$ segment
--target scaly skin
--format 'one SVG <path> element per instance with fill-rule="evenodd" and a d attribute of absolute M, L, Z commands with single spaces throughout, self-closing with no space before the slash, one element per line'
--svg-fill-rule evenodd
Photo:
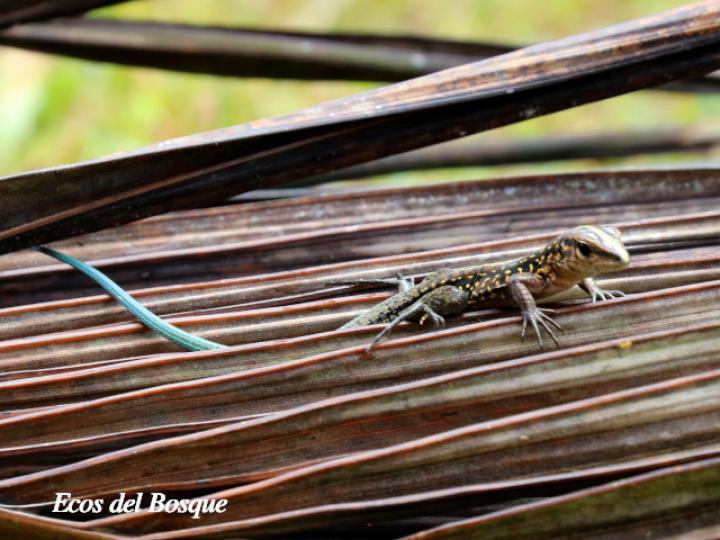
<path fill-rule="evenodd" d="M 591 278 L 597 274 L 625 268 L 630 260 L 617 229 L 605 226 L 581 226 L 567 232 L 533 255 L 498 265 L 489 265 L 463 270 L 441 270 L 430 275 L 417 286 L 402 278 L 394 281 L 400 285 L 400 292 L 344 325 L 342 329 L 385 323 L 386 327 L 367 348 L 368 353 L 378 341 L 402 321 L 418 317 L 421 324 L 428 318 L 436 325 L 444 325 L 444 317 L 458 315 L 470 308 L 519 306 L 523 315 L 523 337 L 528 323 L 533 327 L 542 348 L 543 344 L 539 328 L 543 327 L 557 344 L 557 339 L 550 325 L 560 328 L 545 312 L 553 311 L 536 307 L 535 299 L 550 296 L 578 284 L 595 300 L 624 294 L 619 291 L 602 291 Z M 187 350 L 196 351 L 225 348 L 225 346 L 190 334 L 166 322 L 145 308 L 102 272 L 83 262 L 49 248 L 36 248 L 41 252 L 72 266 L 94 280 L 141 322 L 158 334 Z"/>
<path fill-rule="evenodd" d="M 138 302 L 105 274 L 90 265 L 63 253 L 44 247 L 38 247 L 36 250 L 74 267 L 92 279 L 115 299 L 143 324 L 159 335 L 189 351 L 195 351 L 212 350 L 226 348 L 226 346 L 191 334 L 165 321 L 150 311 Z"/>
<path fill-rule="evenodd" d="M 428 319 L 437 325 L 444 325 L 444 317 L 458 315 L 470 308 L 519 306 L 523 315 L 523 337 L 528 323 L 533 327 L 542 348 L 541 326 L 557 344 L 557 339 L 551 327 L 561 328 L 545 313 L 552 311 L 536 307 L 535 300 L 551 296 L 577 285 L 590 294 L 594 301 L 625 294 L 619 291 L 604 291 L 599 289 L 592 278 L 600 273 L 620 270 L 628 265 L 629 257 L 618 230 L 608 226 L 580 226 L 566 232 L 532 255 L 497 265 L 487 265 L 469 269 L 455 270 L 444 269 L 429 275 L 418 285 L 409 287 L 406 282 L 404 290 L 350 321 L 340 328 L 352 328 L 385 323 L 386 327 L 368 347 L 368 353 L 378 341 L 401 321 L 420 316 L 421 323 Z"/>

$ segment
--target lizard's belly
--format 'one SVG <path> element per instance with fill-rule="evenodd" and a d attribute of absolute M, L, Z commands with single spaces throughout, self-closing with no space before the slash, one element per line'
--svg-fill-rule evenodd
<path fill-rule="evenodd" d="M 494 308 L 504 308 L 511 307 L 516 305 L 508 288 L 501 288 L 490 291 L 487 291 L 475 298 L 471 299 L 469 306 L 473 309 Z"/>
<path fill-rule="evenodd" d="M 493 299 L 484 300 L 473 307 L 477 309 L 490 308 L 506 308 L 517 307 L 517 304 L 510 298 L 497 298 Z"/>

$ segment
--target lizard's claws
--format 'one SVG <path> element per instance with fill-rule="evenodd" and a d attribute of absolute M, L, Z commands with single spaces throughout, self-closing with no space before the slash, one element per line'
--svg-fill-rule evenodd
<path fill-rule="evenodd" d="M 599 300 L 606 300 L 615 298 L 620 297 L 624 297 L 628 295 L 620 290 L 606 290 L 597 288 L 592 291 L 592 302 L 596 302 Z"/>
<path fill-rule="evenodd" d="M 400 291 L 408 290 L 415 286 L 415 278 L 413 277 L 407 278 L 397 271 L 396 276 Z"/>
<path fill-rule="evenodd" d="M 420 319 L 418 324 L 423 325 L 426 320 L 430 319 L 435 327 L 444 327 L 446 323 L 444 317 L 441 316 L 433 311 L 429 306 L 423 304 L 423 309 L 424 313 Z"/>
<path fill-rule="evenodd" d="M 541 336 L 540 327 L 542 327 L 551 337 L 557 347 L 561 346 L 551 326 L 554 326 L 558 331 L 562 331 L 562 328 L 556 321 L 546 314 L 546 312 L 552 313 L 556 310 L 549 308 L 534 308 L 523 311 L 523 324 L 521 332 L 521 337 L 524 341 L 528 323 L 530 323 L 537 337 L 541 350 L 544 350 L 544 344 Z"/>
<path fill-rule="evenodd" d="M 373 355 L 373 350 L 374 348 L 384 335 L 384 332 L 380 332 L 373 340 L 364 350 L 361 354 L 359 358 L 366 359 L 370 359 Z"/>

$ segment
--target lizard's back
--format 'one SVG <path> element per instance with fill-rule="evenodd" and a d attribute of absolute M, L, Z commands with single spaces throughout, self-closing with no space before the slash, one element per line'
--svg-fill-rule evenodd
<path fill-rule="evenodd" d="M 430 292 L 446 285 L 450 285 L 463 288 L 491 282 L 493 278 L 507 266 L 512 265 L 514 261 L 507 261 L 503 263 L 494 263 L 468 269 L 442 269 L 430 274 L 419 284 L 405 291 L 400 292 L 387 299 L 369 310 L 359 315 L 344 325 L 340 329 L 356 328 L 375 324 L 390 323 L 404 311 Z"/>

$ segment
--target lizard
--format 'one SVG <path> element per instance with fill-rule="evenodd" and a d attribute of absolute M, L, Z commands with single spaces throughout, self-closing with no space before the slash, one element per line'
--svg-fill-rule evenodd
<path fill-rule="evenodd" d="M 442 269 L 430 274 L 418 284 L 401 276 L 392 280 L 362 280 L 353 282 L 386 284 L 391 283 L 399 285 L 399 292 L 340 327 L 339 330 L 382 324 L 387 325 L 364 350 L 369 354 L 378 342 L 401 322 L 418 318 L 421 325 L 428 319 L 436 326 L 444 326 L 446 317 L 459 315 L 470 308 L 519 306 L 523 319 L 521 337 L 525 337 L 528 324 L 533 328 L 542 350 L 543 344 L 540 328 L 544 329 L 559 347 L 558 340 L 552 328 L 562 329 L 548 314 L 555 310 L 537 307 L 535 299 L 551 296 L 577 285 L 589 294 L 593 302 L 625 295 L 620 291 L 599 289 L 593 278 L 600 273 L 620 270 L 629 264 L 629 255 L 623 243 L 618 229 L 608 226 L 585 226 L 570 229 L 531 255 L 503 263 L 463 269 Z M 165 321 L 143 306 L 109 277 L 89 264 L 47 247 L 37 247 L 36 250 L 72 266 L 95 281 L 141 322 L 156 333 L 187 350 L 196 351 L 227 348 L 225 345 L 207 340 L 184 331 Z"/>
<path fill-rule="evenodd" d="M 626 295 L 621 291 L 600 289 L 593 278 L 600 273 L 617 271 L 629 265 L 629 255 L 622 241 L 621 234 L 617 228 L 605 225 L 596 226 L 584 225 L 568 230 L 531 255 L 502 263 L 462 269 L 442 269 L 430 274 L 417 285 L 401 276 L 394 280 L 365 280 L 366 283 L 399 284 L 399 292 L 345 324 L 340 329 L 355 328 L 378 324 L 386 325 L 365 350 L 367 354 L 387 334 L 403 321 L 417 319 L 421 325 L 427 320 L 436 326 L 445 326 L 445 317 L 460 315 L 469 309 L 481 307 L 519 307 L 522 315 L 521 337 L 524 338 L 529 324 L 533 329 L 543 350 L 543 342 L 540 328 L 544 329 L 558 347 L 559 343 L 553 328 L 561 330 L 560 325 L 547 313 L 554 313 L 552 309 L 538 307 L 535 300 L 555 295 L 576 285 L 589 294 L 593 302 Z"/>

